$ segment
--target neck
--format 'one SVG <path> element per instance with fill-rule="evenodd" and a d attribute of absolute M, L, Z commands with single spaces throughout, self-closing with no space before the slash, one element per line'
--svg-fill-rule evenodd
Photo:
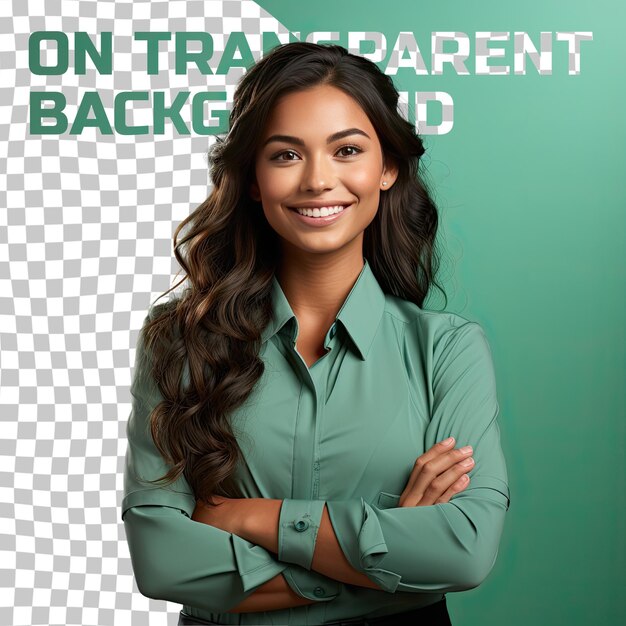
<path fill-rule="evenodd" d="M 351 252 L 341 252 L 333 255 L 315 254 L 291 254 L 284 252 L 277 273 L 277 277 L 284 293 L 299 322 L 307 322 L 314 326 L 328 327 L 333 321 L 365 265 L 361 248 Z"/>

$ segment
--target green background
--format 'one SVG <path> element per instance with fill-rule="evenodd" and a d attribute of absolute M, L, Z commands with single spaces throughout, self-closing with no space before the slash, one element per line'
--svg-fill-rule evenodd
<path fill-rule="evenodd" d="M 538 48 L 540 31 L 592 31 L 594 40 L 581 43 L 581 74 L 567 74 L 567 43 L 553 40 L 553 75 L 540 75 L 527 57 L 527 75 L 475 76 L 472 55 L 466 63 L 471 75 L 458 76 L 449 65 L 442 76 L 419 76 L 404 68 L 393 79 L 400 91 L 447 91 L 454 98 L 454 126 L 450 134 L 425 136 L 427 166 L 441 214 L 440 234 L 444 255 L 440 277 L 449 298 L 447 309 L 481 322 L 489 337 L 497 373 L 502 441 L 509 469 L 511 503 L 497 561 L 486 582 L 473 590 L 447 595 L 454 626 L 553 624 L 626 624 L 625 502 L 626 498 L 625 324 L 626 152 L 624 45 L 626 2 L 498 2 L 494 1 L 392 2 L 319 0 L 313 3 L 262 0 L 258 3 L 293 32 L 332 31 L 383 31 L 391 48 L 399 31 L 413 31 L 430 72 L 430 32 L 459 31 L 468 34 L 473 45 L 475 31 L 507 31 L 510 41 L 490 44 L 508 50 L 505 57 L 488 61 L 492 65 L 513 65 L 513 31 L 526 31 Z M 425 306 L 441 310 L 444 300 L 435 292 Z"/>

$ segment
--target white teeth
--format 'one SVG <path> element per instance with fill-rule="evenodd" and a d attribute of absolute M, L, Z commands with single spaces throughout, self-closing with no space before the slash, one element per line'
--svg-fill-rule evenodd
<path fill-rule="evenodd" d="M 295 209 L 299 214 L 310 217 L 322 217 L 335 214 L 343 211 L 345 207 L 341 205 L 331 207 L 323 207 L 311 209 L 312 208 L 297 208 Z"/>

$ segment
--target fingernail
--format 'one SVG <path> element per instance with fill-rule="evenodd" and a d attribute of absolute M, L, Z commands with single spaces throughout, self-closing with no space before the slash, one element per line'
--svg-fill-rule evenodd
<path fill-rule="evenodd" d="M 472 446 L 465 446 L 459 449 L 463 453 L 471 452 L 472 450 Z"/>
<path fill-rule="evenodd" d="M 443 441 L 442 442 L 443 445 L 448 445 L 454 441 L 454 438 L 452 437 L 450 437 Z"/>

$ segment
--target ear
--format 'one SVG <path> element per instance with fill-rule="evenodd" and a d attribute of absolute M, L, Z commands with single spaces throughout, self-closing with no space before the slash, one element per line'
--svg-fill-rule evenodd
<path fill-rule="evenodd" d="M 381 175 L 381 179 L 380 186 L 382 190 L 387 190 L 391 188 L 395 182 L 398 176 L 399 170 L 398 166 L 393 159 L 387 158 Z M 386 185 L 382 185 L 383 181 L 386 182 Z"/>

